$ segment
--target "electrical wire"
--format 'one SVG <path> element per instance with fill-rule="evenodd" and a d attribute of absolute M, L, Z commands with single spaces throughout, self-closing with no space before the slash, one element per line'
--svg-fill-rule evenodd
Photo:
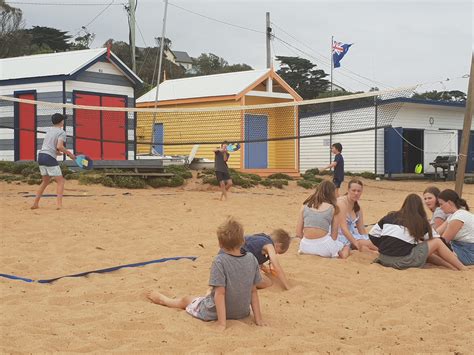
<path fill-rule="evenodd" d="M 75 37 L 77 36 L 89 26 L 99 17 L 111 6 L 114 4 L 115 0 L 112 0 L 109 4 L 96 15 L 89 23 L 84 26 L 78 31 L 76 33 L 73 37 Z"/>
<path fill-rule="evenodd" d="M 31 2 L 13 1 L 9 1 L 8 4 L 11 5 L 29 5 L 50 6 L 101 6 L 108 5 L 108 3 L 68 3 L 46 2 Z M 125 3 L 114 3 L 113 6 L 118 6 L 125 5 Z"/>

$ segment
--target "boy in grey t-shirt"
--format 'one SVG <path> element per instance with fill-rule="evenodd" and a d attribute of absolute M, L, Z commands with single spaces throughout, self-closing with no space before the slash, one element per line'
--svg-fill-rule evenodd
<path fill-rule="evenodd" d="M 219 245 L 224 252 L 216 256 L 212 265 L 209 284 L 212 288 L 210 293 L 205 296 L 199 297 L 190 296 L 174 299 L 168 297 L 156 291 L 148 293 L 148 298 L 153 302 L 168 307 L 184 309 L 193 316 L 205 321 L 217 320 L 218 328 L 226 329 L 226 319 L 241 319 L 250 315 L 250 305 L 257 325 L 263 325 L 256 286 L 261 280 L 258 263 L 254 256 L 250 253 L 242 254 L 241 249 L 244 243 L 244 235 L 242 225 L 231 217 L 218 228 L 217 233 Z"/>
<path fill-rule="evenodd" d="M 58 209 L 62 208 L 62 200 L 65 182 L 58 162 L 55 156 L 65 154 L 74 160 L 77 157 L 65 148 L 66 138 L 66 134 L 63 128 L 66 117 L 60 113 L 56 113 L 51 116 L 53 127 L 50 127 L 45 136 L 43 142 L 42 147 L 38 154 L 38 161 L 40 172 L 42 176 L 42 182 L 36 194 L 36 197 L 31 209 L 35 209 L 39 208 L 39 202 L 44 191 L 50 182 L 51 177 L 55 179 L 57 184 L 57 207 Z"/>

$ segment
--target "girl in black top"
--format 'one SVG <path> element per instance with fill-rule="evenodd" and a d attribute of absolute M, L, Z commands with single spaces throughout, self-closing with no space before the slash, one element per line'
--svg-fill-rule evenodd
<path fill-rule="evenodd" d="M 422 267 L 428 261 L 431 263 L 449 268 L 455 270 L 462 270 L 466 269 L 453 252 L 449 250 L 440 238 L 433 238 L 433 232 L 426 215 L 421 198 L 415 194 L 410 194 L 406 198 L 400 210 L 388 214 L 379 221 L 372 229 L 368 235 L 373 244 L 378 247 L 380 254 L 375 261 L 385 266 L 401 269 L 413 267 Z"/>

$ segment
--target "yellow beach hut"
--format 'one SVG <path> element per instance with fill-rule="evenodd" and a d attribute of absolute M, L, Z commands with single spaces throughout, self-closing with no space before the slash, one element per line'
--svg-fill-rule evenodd
<path fill-rule="evenodd" d="M 281 139 L 297 136 L 299 131 L 298 108 L 294 106 L 248 109 L 236 109 L 242 106 L 261 105 L 300 101 L 303 99 L 272 69 L 265 69 L 212 75 L 171 80 L 167 80 L 160 84 L 157 107 L 171 112 L 137 112 L 137 151 L 138 155 L 150 153 L 150 142 L 155 143 L 154 150 L 163 155 L 187 155 L 194 143 L 202 143 L 195 157 L 213 159 L 217 141 L 252 141 L 241 144 L 241 150 L 233 153 L 228 163 L 230 167 L 248 173 L 254 173 L 264 176 L 280 172 L 295 176 L 299 173 L 299 144 L 297 139 Z M 155 108 L 156 87 L 139 98 L 136 104 L 138 108 Z M 173 109 L 190 109 L 190 112 L 172 112 Z M 145 141 L 149 144 L 138 144 Z"/>

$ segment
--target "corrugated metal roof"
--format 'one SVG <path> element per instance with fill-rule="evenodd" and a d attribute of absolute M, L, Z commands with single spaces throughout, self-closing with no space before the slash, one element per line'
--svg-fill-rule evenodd
<path fill-rule="evenodd" d="M 267 74 L 271 69 L 255 70 L 203 76 L 169 80 L 164 81 L 160 85 L 158 101 L 162 101 L 184 99 L 208 97 L 234 95 L 239 94 L 253 83 Z M 154 102 L 156 94 L 156 87 L 137 99 L 137 103 L 150 102 Z"/>
<path fill-rule="evenodd" d="M 9 80 L 29 78 L 45 77 L 61 75 L 72 75 L 88 64 L 95 60 L 106 52 L 108 48 L 99 48 L 97 49 L 92 49 L 73 51 L 55 53 L 32 55 L 19 57 L 0 59 L 0 80 Z M 135 80 L 142 82 L 140 78 L 133 73 L 118 57 L 111 53 L 114 59 L 127 70 L 126 76 L 132 76 Z"/>

